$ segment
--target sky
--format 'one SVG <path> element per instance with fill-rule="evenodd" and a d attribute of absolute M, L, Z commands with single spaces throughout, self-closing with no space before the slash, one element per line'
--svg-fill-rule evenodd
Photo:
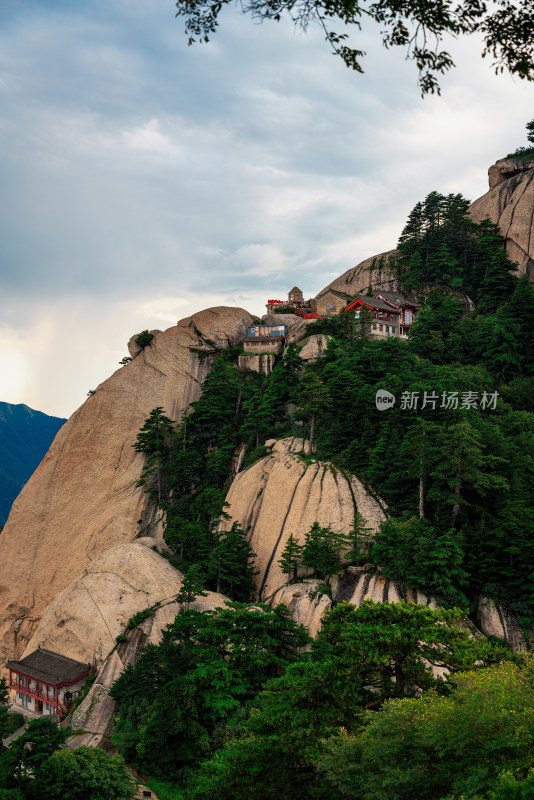
<path fill-rule="evenodd" d="M 367 257 L 394 247 L 411 209 L 431 191 L 458 192 L 473 200 L 487 191 L 487 168 L 498 158 L 526 143 L 525 123 L 533 117 L 534 85 L 494 73 L 475 37 L 450 45 L 457 67 L 442 80 L 442 96 L 420 98 L 415 67 L 400 50 L 384 50 L 375 29 L 363 30 L 355 44 L 366 53 L 363 76 L 349 70 L 330 51 L 319 30 L 296 31 L 289 22 L 256 24 L 232 8 L 224 9 L 220 29 L 209 44 L 189 46 L 172 0 L 2 0 L 0 7 L 0 400 L 67 417 L 86 400 L 87 393 L 117 369 L 131 335 L 144 329 L 165 329 L 199 309 L 230 304 L 262 315 L 267 298 L 284 296 L 295 283 L 311 298 L 337 276 Z"/>

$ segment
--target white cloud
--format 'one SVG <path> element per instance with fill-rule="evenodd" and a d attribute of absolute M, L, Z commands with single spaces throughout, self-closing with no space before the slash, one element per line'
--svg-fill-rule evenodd
<path fill-rule="evenodd" d="M 180 152 L 179 149 L 169 136 L 162 134 L 160 130 L 160 123 L 157 119 L 153 119 L 144 125 L 123 133 L 122 138 L 126 146 L 134 150 L 139 150 L 149 152 L 153 152 L 166 155 L 174 155 Z"/>

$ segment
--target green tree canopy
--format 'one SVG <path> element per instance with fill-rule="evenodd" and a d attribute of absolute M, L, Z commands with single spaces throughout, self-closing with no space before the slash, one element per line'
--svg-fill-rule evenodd
<path fill-rule="evenodd" d="M 114 800 L 132 800 L 135 792 L 135 785 L 121 756 L 117 755 L 112 756 L 100 749 L 82 746 L 73 751 L 66 748 L 55 752 L 43 763 L 29 790 L 29 799 L 40 800 L 45 797 L 50 800 Z"/>
<path fill-rule="evenodd" d="M 453 59 L 443 47 L 443 38 L 478 33 L 483 39 L 483 56 L 493 56 L 496 71 L 508 70 L 519 77 L 531 80 L 534 75 L 533 53 L 534 43 L 534 22 L 528 0 L 521 0 L 517 3 L 501 3 L 496 0 L 486 3 L 470 0 L 459 3 L 443 0 L 437 5 L 427 0 L 417 3 L 412 0 L 376 0 L 368 5 L 356 0 L 350 3 L 319 1 L 310 3 L 303 0 L 249 0 L 241 4 L 241 10 L 256 20 L 278 20 L 287 16 L 304 31 L 313 22 L 321 27 L 328 43 L 350 68 L 362 73 L 361 60 L 365 53 L 353 46 L 345 27 L 352 32 L 359 31 L 364 20 L 369 19 L 380 25 L 382 41 L 386 47 L 400 46 L 417 66 L 422 93 L 439 91 L 438 76 L 454 66 Z M 190 44 L 196 41 L 207 41 L 218 28 L 220 13 L 230 0 L 213 3 L 207 0 L 177 0 L 177 16 L 183 18 Z"/>

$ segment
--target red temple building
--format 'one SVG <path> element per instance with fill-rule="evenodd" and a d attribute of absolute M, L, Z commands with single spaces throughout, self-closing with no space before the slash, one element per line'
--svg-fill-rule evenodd
<path fill-rule="evenodd" d="M 82 663 L 56 653 L 40 648 L 19 661 L 9 661 L 6 665 L 10 672 L 9 687 L 13 709 L 27 717 L 48 716 L 67 713 L 75 697 L 80 695 L 86 678 L 90 671 L 90 665 Z"/>

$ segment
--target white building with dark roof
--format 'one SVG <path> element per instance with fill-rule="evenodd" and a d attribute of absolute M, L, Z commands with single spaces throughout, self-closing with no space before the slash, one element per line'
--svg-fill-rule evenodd
<path fill-rule="evenodd" d="M 80 695 L 86 678 L 90 671 L 90 665 L 75 660 L 42 648 L 38 649 L 19 661 L 9 661 L 6 665 L 10 672 L 9 685 L 12 710 L 29 717 L 67 713 L 75 697 Z"/>

